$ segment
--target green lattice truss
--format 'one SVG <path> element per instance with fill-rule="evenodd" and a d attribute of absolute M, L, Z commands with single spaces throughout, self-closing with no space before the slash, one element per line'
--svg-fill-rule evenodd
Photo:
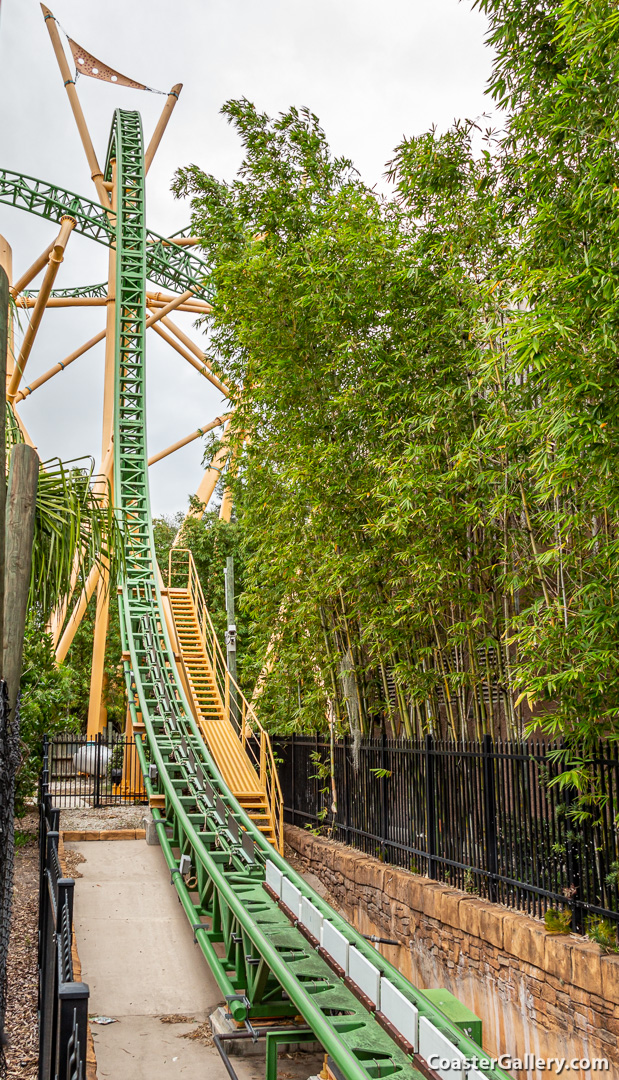
<path fill-rule="evenodd" d="M 176 292 L 191 289 L 198 298 L 213 299 L 206 266 L 198 256 L 145 229 L 143 132 L 139 113 L 119 110 L 114 115 L 106 171 L 111 180 L 110 160 L 116 158 L 119 199 L 118 214 L 61 188 L 5 170 L 0 172 L 0 200 L 56 222 L 67 212 L 75 218 L 77 231 L 103 245 L 116 247 L 117 292 L 114 442 L 115 452 L 114 489 L 125 538 L 126 566 L 119 603 L 126 683 L 133 720 L 141 713 L 147 736 L 135 736 L 147 792 L 165 796 L 165 811 L 152 811 L 172 881 L 202 951 L 235 1019 L 253 1025 L 267 1017 L 289 1022 L 301 1016 L 308 1034 L 320 1042 L 345 1080 L 364 1080 L 381 1076 L 421 1078 L 410 1050 L 414 1034 L 394 1030 L 369 998 L 364 998 L 312 936 L 298 904 L 309 903 L 313 919 L 326 922 L 385 980 L 432 1025 L 454 1051 L 471 1060 L 480 1056 L 480 1048 L 419 992 L 311 888 L 266 841 L 226 787 L 203 740 L 182 688 L 166 628 L 157 577 L 149 499 L 145 414 L 145 319 L 147 278 Z M 267 1071 L 271 1080 L 275 1072 L 277 1034 L 267 1038 Z M 510 1080 L 500 1069 L 492 1069 L 468 1075 Z M 271 882 L 283 882 L 283 902 L 264 880 L 268 870 Z M 104 295 L 105 286 L 96 286 L 70 295 Z M 181 855 L 190 857 L 190 875 L 180 873 Z"/>

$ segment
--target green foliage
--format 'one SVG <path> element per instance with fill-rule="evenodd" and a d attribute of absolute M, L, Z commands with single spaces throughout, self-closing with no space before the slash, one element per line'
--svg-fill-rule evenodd
<path fill-rule="evenodd" d="M 109 565 L 112 582 L 116 577 L 118 565 L 123 558 L 119 527 L 113 508 L 109 504 L 109 485 L 99 480 L 94 484 L 93 467 L 86 468 L 54 459 L 41 464 L 37 493 L 31 581 L 31 600 L 45 617 L 72 591 L 72 577 L 77 567 L 79 588 L 83 587 L 89 570 L 94 565 Z"/>
<path fill-rule="evenodd" d="M 559 911 L 557 909 L 549 908 L 544 915 L 545 928 L 550 932 L 566 934 L 571 932 L 572 919 L 572 915 L 569 910 Z"/>
<path fill-rule="evenodd" d="M 592 941 L 600 945 L 605 952 L 619 953 L 619 945 L 617 939 L 617 925 L 604 917 L 592 916 L 587 921 L 586 930 L 587 937 Z"/>
<path fill-rule="evenodd" d="M 246 545 L 242 543 L 239 527 L 235 521 L 227 522 L 219 519 L 217 511 L 205 512 L 203 519 L 191 518 L 186 521 L 179 546 L 189 548 L 192 553 L 208 609 L 221 642 L 226 629 L 225 590 L 224 570 L 228 556 L 234 557 L 235 597 L 240 596 L 243 590 Z M 153 524 L 156 555 L 163 577 L 167 582 L 169 553 L 185 516 L 180 513 L 175 516 L 155 519 Z M 242 683 L 243 662 L 248 640 L 246 621 L 242 612 L 237 605 L 236 618 L 238 641 L 237 656 Z"/>
<path fill-rule="evenodd" d="M 74 729 L 74 719 L 69 710 L 74 672 L 70 667 L 56 666 L 51 637 L 46 631 L 40 617 L 31 614 L 26 627 L 23 667 L 21 682 L 20 730 L 22 762 L 17 776 L 15 802 L 16 816 L 23 816 L 26 809 L 26 800 L 35 794 L 42 765 L 42 748 L 44 735 Z"/>
<path fill-rule="evenodd" d="M 619 861 L 615 860 L 610 865 L 610 869 L 605 878 L 606 884 L 617 887 L 619 884 Z"/>
<path fill-rule="evenodd" d="M 233 484 L 246 561 L 243 605 L 249 624 L 245 676 L 257 678 L 266 661 L 270 669 L 260 701 L 261 717 L 277 730 L 350 729 L 354 736 L 376 730 L 467 737 L 487 732 L 517 737 L 536 727 L 585 748 L 567 763 L 561 783 L 577 789 L 582 814 L 600 795 L 591 790 L 586 749 L 602 735 L 616 737 L 619 708 L 619 403 L 618 331 L 619 87 L 612 77 L 619 53 L 619 19 L 609 0 L 552 0 L 535 6 L 520 0 L 478 0 L 490 21 L 490 41 L 496 56 L 490 91 L 506 113 L 506 135 L 498 137 L 468 122 L 402 141 L 388 169 L 394 196 L 384 200 L 364 184 L 349 161 L 333 156 L 315 115 L 294 108 L 272 120 L 243 99 L 223 107 L 243 143 L 244 161 L 235 180 L 225 185 L 193 166 L 178 173 L 175 192 L 192 199 L 193 227 L 213 268 L 218 300 L 207 322 L 223 376 L 239 394 L 231 439 L 238 460 Z"/>

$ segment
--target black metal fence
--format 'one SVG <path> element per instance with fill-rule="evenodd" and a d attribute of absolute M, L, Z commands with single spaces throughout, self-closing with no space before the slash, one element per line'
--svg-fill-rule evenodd
<path fill-rule="evenodd" d="M 103 733 L 90 740 L 86 737 L 72 732 L 66 732 L 45 740 L 49 775 L 49 790 L 56 807 L 100 807 L 147 802 L 134 739 L 117 734 L 110 735 Z"/>
<path fill-rule="evenodd" d="M 39 1080 L 85 1080 L 89 989 L 87 985 L 74 980 L 72 956 L 73 910 L 74 880 L 63 877 L 58 856 L 59 810 L 54 806 L 49 784 L 48 760 L 46 752 L 41 785 L 39 839 L 40 861 L 39 927 L 38 950 L 39 990 L 38 1008 L 39 1014 Z"/>
<path fill-rule="evenodd" d="M 600 916 L 619 924 L 619 851 L 616 816 L 619 811 L 619 757 L 616 745 L 600 744 L 595 754 L 588 756 L 593 800 L 584 821 L 575 812 L 575 789 L 552 783 L 566 766 L 551 756 L 557 745 L 494 742 L 489 735 L 481 742 L 436 742 L 429 736 L 423 741 L 363 740 L 355 769 L 351 739 L 335 745 L 333 772 L 337 799 L 335 814 L 332 810 L 329 742 L 320 738 L 295 736 L 273 741 L 277 753 L 283 762 L 280 768 L 286 822 L 329 832 L 331 836 L 381 859 L 538 916 L 551 907 L 572 912 L 572 929 L 583 930 L 587 917 Z"/>

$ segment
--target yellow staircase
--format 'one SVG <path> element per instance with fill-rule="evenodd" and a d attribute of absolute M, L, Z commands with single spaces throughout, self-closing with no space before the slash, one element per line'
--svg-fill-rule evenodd
<path fill-rule="evenodd" d="M 172 612 L 181 656 L 187 678 L 194 715 L 224 781 L 256 826 L 279 851 L 283 854 L 283 806 L 280 786 L 269 737 L 260 724 L 253 710 L 230 675 L 207 609 L 191 553 L 185 549 L 171 549 L 167 592 Z M 237 726 L 231 718 L 231 698 L 236 697 Z"/>

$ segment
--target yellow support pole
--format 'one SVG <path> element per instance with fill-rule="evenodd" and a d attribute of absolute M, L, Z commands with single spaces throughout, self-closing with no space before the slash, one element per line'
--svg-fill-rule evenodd
<path fill-rule="evenodd" d="M 230 523 L 233 502 L 231 489 L 226 485 L 223 496 L 219 514 L 219 519 Z"/>
<path fill-rule="evenodd" d="M 55 19 L 49 8 L 41 2 L 41 7 L 64 84 L 91 172 L 91 177 L 95 185 L 99 199 L 104 207 L 108 208 L 110 204 L 108 192 L 104 182 L 104 178 L 94 148 L 71 73 L 60 39 Z"/>
<path fill-rule="evenodd" d="M 48 263 L 49 257 L 53 250 L 55 241 L 52 241 L 33 263 L 10 289 L 10 292 L 14 299 L 30 284 L 40 271 L 44 269 Z M 37 303 L 34 299 L 32 307 Z"/>
<path fill-rule="evenodd" d="M 52 614 L 47 628 L 52 637 L 53 645 L 57 646 L 71 598 L 76 587 L 78 578 L 79 558 L 77 552 L 72 573 L 69 595 L 58 609 Z M 113 446 L 112 441 L 109 446 L 98 476 L 93 485 L 93 491 L 99 494 L 105 492 L 113 467 Z"/>
<path fill-rule="evenodd" d="M 59 362 L 43 374 L 26 386 L 19 390 L 15 397 L 15 403 L 23 400 L 37 389 L 48 381 L 55 375 L 62 371 L 89 350 L 104 339 L 107 331 L 103 330 L 66 357 L 63 361 Z"/>
<path fill-rule="evenodd" d="M 50 297 L 47 302 L 47 308 L 86 307 L 101 307 L 105 306 L 107 302 L 105 297 Z M 35 307 L 37 297 L 18 297 L 16 301 L 16 306 L 27 309 Z"/>
<path fill-rule="evenodd" d="M 92 738 L 102 730 L 102 724 L 107 715 L 103 707 L 104 664 L 109 620 L 109 575 L 104 571 L 100 577 L 97 586 L 97 596 L 92 655 L 87 732 L 88 738 Z M 101 461 L 109 453 L 110 475 L 113 471 L 113 423 L 114 401 L 115 357 L 116 338 L 115 333 L 116 309 L 115 295 L 116 291 L 116 252 L 111 247 L 109 252 L 106 321 L 106 334 Z M 111 207 L 115 211 L 117 207 L 116 163 L 112 161 L 112 183 L 110 195 Z"/>
<path fill-rule="evenodd" d="M 48 267 L 27 329 L 22 344 L 21 349 L 7 387 L 7 397 L 12 401 L 16 394 L 32 348 L 57 272 L 64 257 L 64 252 L 70 235 L 77 222 L 73 218 L 66 216 L 61 218 L 61 228 L 54 244 L 49 258 Z"/>
<path fill-rule="evenodd" d="M 224 414 L 219 416 L 194 432 L 154 455 L 148 461 L 148 465 L 150 466 L 163 459 L 216 427 L 221 425 L 228 419 L 231 414 Z"/>
<path fill-rule="evenodd" d="M 162 318 L 163 325 L 174 334 L 183 345 L 212 372 L 212 366 L 199 346 L 194 343 L 189 336 L 182 331 L 172 320 L 163 315 Z"/>
<path fill-rule="evenodd" d="M 56 659 L 58 663 L 62 663 L 72 643 L 74 637 L 100 578 L 100 570 L 97 565 L 90 572 L 77 604 L 72 613 L 56 650 Z"/>
<path fill-rule="evenodd" d="M 105 574 L 99 578 L 97 589 L 97 602 L 93 645 L 87 732 L 87 739 L 93 739 L 102 729 L 102 719 L 106 712 L 102 707 L 102 699 L 105 655 L 109 617 L 109 603 L 110 595 L 108 575 Z"/>
<path fill-rule="evenodd" d="M 10 288 L 12 280 L 12 250 L 10 245 L 4 236 L 0 235 L 0 265 L 6 272 Z M 13 334 L 13 320 L 11 310 L 9 306 L 8 329 L 7 354 L 6 363 L 6 378 L 7 384 L 12 374 L 14 365 Z"/>
<path fill-rule="evenodd" d="M 196 493 L 196 497 L 198 501 L 206 506 L 211 498 L 224 467 L 228 456 L 228 447 L 222 446 L 217 452 L 207 469 L 201 481 Z M 195 509 L 191 508 L 188 512 L 187 517 L 203 517 L 204 510 Z"/>
<path fill-rule="evenodd" d="M 230 398 L 230 392 L 226 386 L 212 373 L 210 369 L 205 363 L 201 363 L 192 356 L 190 352 L 186 349 L 161 327 L 147 320 L 146 325 L 150 325 L 156 332 L 160 336 L 192 366 L 198 371 L 228 399 Z"/>
<path fill-rule="evenodd" d="M 15 403 L 24 399 L 57 374 L 64 370 L 77 359 L 106 338 L 107 329 L 104 329 L 65 358 L 63 361 L 59 362 L 31 383 L 21 389 L 15 396 Z M 182 296 L 173 298 L 161 309 L 157 311 L 147 319 L 145 325 L 148 327 L 164 316 L 166 311 L 170 311 L 179 307 L 182 302 L 182 297 L 193 294 L 186 292 Z M 108 298 L 103 303 L 108 304 Z"/>
<path fill-rule="evenodd" d="M 172 88 L 168 95 L 160 117 L 145 153 L 144 162 L 145 175 L 148 173 L 154 157 L 177 102 L 182 88 L 182 84 L 175 84 Z"/>
<path fill-rule="evenodd" d="M 106 311 L 104 384 L 101 461 L 111 443 L 113 427 L 114 393 L 115 361 L 115 326 L 116 258 L 116 251 L 110 247 L 108 263 L 108 285 L 106 303 Z M 112 186 L 110 194 L 111 206 L 115 212 L 117 205 L 116 162 L 112 161 Z"/>

